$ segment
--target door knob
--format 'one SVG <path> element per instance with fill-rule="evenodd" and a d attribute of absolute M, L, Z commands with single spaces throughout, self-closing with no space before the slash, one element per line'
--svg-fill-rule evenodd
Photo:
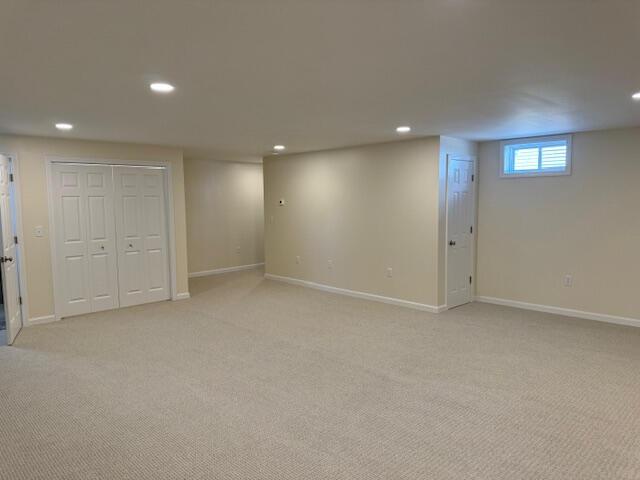
<path fill-rule="evenodd" d="M 132 243 L 129 243 L 128 246 L 129 248 L 133 248 L 133 247 Z"/>
<path fill-rule="evenodd" d="M 105 249 L 104 245 L 101 245 L 100 249 L 101 247 L 101 250 L 103 250 Z"/>
<path fill-rule="evenodd" d="M 451 246 L 455 246 L 456 244 L 456 242 L 452 240 L 449 242 L 450 247 Z"/>

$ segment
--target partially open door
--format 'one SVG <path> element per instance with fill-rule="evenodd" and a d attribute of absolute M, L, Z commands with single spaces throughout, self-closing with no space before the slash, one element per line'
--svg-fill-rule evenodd
<path fill-rule="evenodd" d="M 470 159 L 448 157 L 447 205 L 447 262 L 446 266 L 447 290 L 447 307 L 452 308 L 472 301 L 472 282 L 474 237 L 473 230 L 475 215 L 473 183 L 474 179 L 474 162 Z"/>
<path fill-rule="evenodd" d="M 12 175 L 11 160 L 6 156 L 0 154 L 0 228 L 2 233 L 0 237 L 1 242 L 0 259 L 7 331 L 7 343 L 11 346 L 22 327 L 22 311 L 20 303 L 20 296 L 18 270 L 18 264 L 14 221 L 12 217 L 12 203 L 11 199 L 12 189 L 11 183 Z"/>

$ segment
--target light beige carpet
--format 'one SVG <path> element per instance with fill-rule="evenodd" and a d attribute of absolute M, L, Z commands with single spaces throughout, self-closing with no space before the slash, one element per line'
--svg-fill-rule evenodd
<path fill-rule="evenodd" d="M 320 292 L 261 279 L 262 272 L 254 271 L 192 280 L 192 300 L 164 303 L 84 316 L 23 330 L 14 348 L 0 348 L 0 477 L 4 479 L 486 479 L 640 479 L 640 330 L 476 303 L 437 315 Z"/>

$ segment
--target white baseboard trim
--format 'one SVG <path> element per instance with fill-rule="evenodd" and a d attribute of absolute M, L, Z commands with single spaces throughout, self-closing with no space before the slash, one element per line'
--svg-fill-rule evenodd
<path fill-rule="evenodd" d="M 447 306 L 434 306 L 400 299 L 391 297 L 387 297 L 369 293 L 345 289 L 294 278 L 265 273 L 265 278 L 290 284 L 297 285 L 337 294 L 384 303 L 393 305 L 400 306 L 433 313 L 439 313 L 446 310 Z"/>
<path fill-rule="evenodd" d="M 27 320 L 25 324 L 26 327 L 43 324 L 49 323 L 53 322 L 57 320 L 54 314 L 51 315 L 47 315 L 38 317 L 33 317 Z"/>
<path fill-rule="evenodd" d="M 572 309 L 530 303 L 512 300 L 483 296 L 478 296 L 474 299 L 479 302 L 501 305 L 530 310 L 566 316 L 579 318 L 603 322 L 631 326 L 640 327 L 640 319 L 588 312 Z"/>
<path fill-rule="evenodd" d="M 177 293 L 173 299 L 175 301 L 181 300 L 185 300 L 190 298 L 190 293 L 188 292 L 184 292 L 182 293 Z"/>
<path fill-rule="evenodd" d="M 244 265 L 222 268 L 189 273 L 189 278 L 201 277 L 220 274 L 232 272 L 252 269 L 257 268 L 264 266 L 264 262 L 254 264 Z"/>

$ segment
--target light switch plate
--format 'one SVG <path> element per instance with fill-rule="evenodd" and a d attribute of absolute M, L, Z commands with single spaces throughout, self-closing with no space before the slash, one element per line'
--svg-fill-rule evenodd
<path fill-rule="evenodd" d="M 36 226 L 34 230 L 34 233 L 35 237 L 44 237 L 44 227 L 42 226 Z"/>

